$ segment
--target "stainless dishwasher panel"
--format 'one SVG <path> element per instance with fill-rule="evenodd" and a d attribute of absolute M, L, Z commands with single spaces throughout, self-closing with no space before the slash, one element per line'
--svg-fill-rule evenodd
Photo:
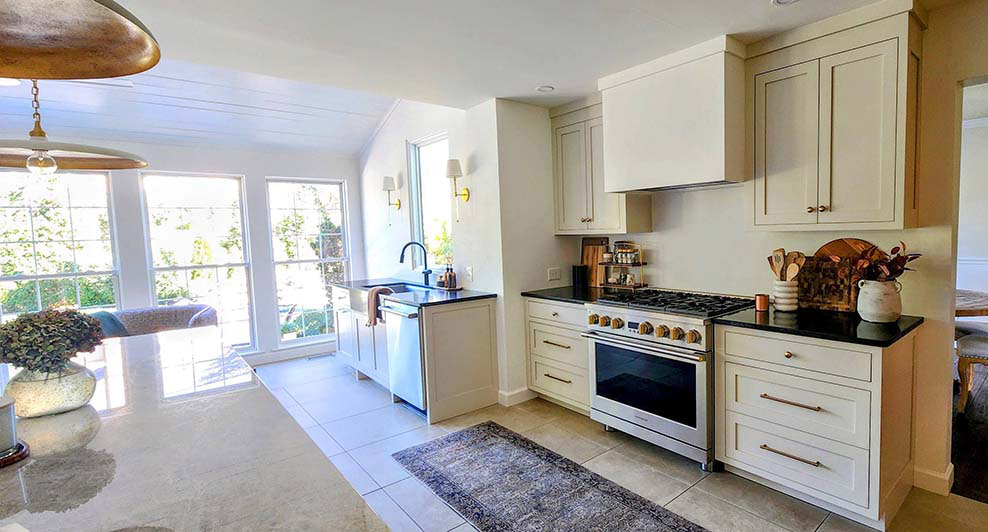
<path fill-rule="evenodd" d="M 389 375 L 392 394 L 421 410 L 426 410 L 424 354 L 422 349 L 417 307 L 406 305 L 392 301 L 384 301 L 379 308 L 384 314 L 388 341 Z"/>

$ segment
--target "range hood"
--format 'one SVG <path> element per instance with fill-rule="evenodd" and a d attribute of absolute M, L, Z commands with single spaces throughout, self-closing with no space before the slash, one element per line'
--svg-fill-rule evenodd
<path fill-rule="evenodd" d="M 744 180 L 745 138 L 744 45 L 726 35 L 599 79 L 597 84 L 602 93 L 604 125 L 604 188 L 606 192 L 633 192 L 685 188 L 739 182 Z"/>

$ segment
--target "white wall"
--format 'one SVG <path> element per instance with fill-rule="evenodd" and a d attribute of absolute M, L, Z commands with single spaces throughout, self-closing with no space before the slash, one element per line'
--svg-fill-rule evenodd
<path fill-rule="evenodd" d="M 988 195 L 988 126 L 966 128 L 962 130 L 958 227 L 958 253 L 957 286 L 962 288 L 988 292 L 988 210 L 985 206 Z"/>
<path fill-rule="evenodd" d="M 115 212 L 114 226 L 120 276 L 120 292 L 118 296 L 120 308 L 134 308 L 154 305 L 147 256 L 138 176 L 142 172 L 174 172 L 230 174 L 244 176 L 246 227 L 247 244 L 252 258 L 251 279 L 258 356 L 252 362 L 273 357 L 294 356 L 334 350 L 335 341 L 329 338 L 318 345 L 290 348 L 273 355 L 279 348 L 280 329 L 278 320 L 265 181 L 270 176 L 346 180 L 349 237 L 352 276 L 357 278 L 365 276 L 359 173 L 357 159 L 315 152 L 294 152 L 286 150 L 239 149 L 219 149 L 207 146 L 193 148 L 155 144 L 134 143 L 130 144 L 104 143 L 108 146 L 139 154 L 151 164 L 149 169 L 111 172 L 111 195 Z M 59 138 L 69 142 L 86 142 L 86 139 Z"/>

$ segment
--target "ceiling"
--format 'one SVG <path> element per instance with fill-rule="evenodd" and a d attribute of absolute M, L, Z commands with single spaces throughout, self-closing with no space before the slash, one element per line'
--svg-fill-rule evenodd
<path fill-rule="evenodd" d="M 143 142 L 184 146 L 203 145 L 235 147 L 264 146 L 315 149 L 348 156 L 357 154 L 393 105 L 393 98 L 368 93 L 165 59 L 153 69 L 137 75 L 107 80 L 79 81 L 39 81 L 43 124 L 51 140 L 82 140 L 86 142 Z M 25 138 L 32 126 L 30 84 L 26 81 L 17 86 L 0 86 L 0 138 Z"/>
<path fill-rule="evenodd" d="M 402 0 L 355 1 L 351 0 L 197 0 L 184 9 L 160 0 L 119 0 L 155 33 L 167 58 L 364 91 L 393 97 L 466 108 L 496 96 L 549 106 L 593 92 L 598 78 L 726 33 L 749 41 L 875 2 L 871 0 L 805 0 L 789 6 L 773 6 L 769 0 L 507 0 L 432 0 L 425 2 Z M 550 95 L 535 92 L 534 87 L 546 84 L 557 87 Z"/>
<path fill-rule="evenodd" d="M 988 82 L 984 84 L 969 86 L 964 89 L 963 98 L 963 116 L 964 120 L 968 120 L 984 118 L 988 117 Z"/>

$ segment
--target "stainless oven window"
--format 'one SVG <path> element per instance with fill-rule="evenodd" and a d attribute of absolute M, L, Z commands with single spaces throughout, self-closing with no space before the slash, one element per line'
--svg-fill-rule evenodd
<path fill-rule="evenodd" d="M 609 399 L 693 428 L 697 427 L 697 413 L 696 366 L 689 362 L 656 356 L 598 342 L 595 344 L 596 386 L 596 395 Z"/>

